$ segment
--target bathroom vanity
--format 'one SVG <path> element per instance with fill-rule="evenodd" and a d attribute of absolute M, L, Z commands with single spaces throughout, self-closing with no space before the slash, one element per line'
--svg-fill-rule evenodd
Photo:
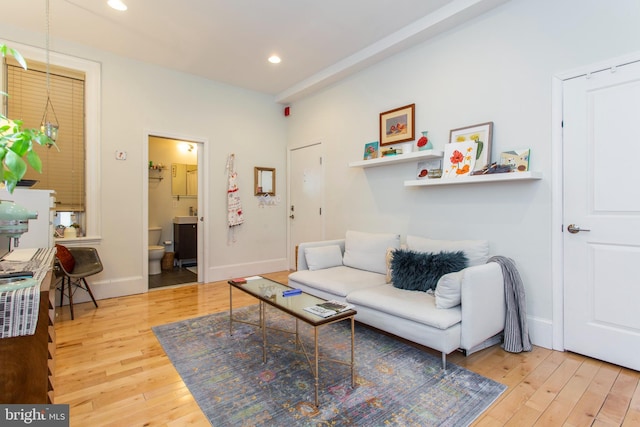
<path fill-rule="evenodd" d="M 178 262 L 178 264 L 181 268 L 183 260 L 197 260 L 197 216 L 178 216 L 174 218 L 174 228 L 173 232 L 174 238 L 174 246 L 175 258 Z"/>

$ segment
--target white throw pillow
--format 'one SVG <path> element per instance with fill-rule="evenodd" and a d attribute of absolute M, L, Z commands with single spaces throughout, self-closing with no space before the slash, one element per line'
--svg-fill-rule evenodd
<path fill-rule="evenodd" d="M 342 258 L 342 252 L 339 245 L 326 245 L 328 246 L 310 247 L 305 249 L 305 257 L 307 264 L 309 270 L 316 270 L 339 266 L 343 265 Z"/>
<path fill-rule="evenodd" d="M 480 265 L 486 263 L 489 257 L 489 242 L 486 240 L 437 240 L 408 235 L 407 242 L 408 249 L 419 252 L 430 252 L 435 253 L 443 251 L 451 252 L 460 251 L 464 252 L 468 259 L 468 266 Z"/>
<path fill-rule="evenodd" d="M 372 233 L 353 231 L 347 231 L 345 241 L 345 251 L 343 259 L 344 265 L 363 270 L 386 274 L 387 270 L 386 265 L 386 255 L 388 247 L 396 249 L 400 247 L 400 235 L 387 233 Z"/>
<path fill-rule="evenodd" d="M 442 276 L 438 281 L 435 292 L 435 302 L 437 308 L 445 309 L 455 307 L 461 303 L 461 283 L 463 278 L 463 274 L 462 270 L 457 272 L 449 273 Z"/>

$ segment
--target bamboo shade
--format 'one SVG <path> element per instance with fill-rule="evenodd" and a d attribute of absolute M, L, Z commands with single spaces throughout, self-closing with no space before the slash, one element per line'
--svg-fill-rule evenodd
<path fill-rule="evenodd" d="M 85 153 L 84 108 L 84 74 L 59 67 L 50 67 L 50 96 L 59 126 L 59 135 L 56 143 L 57 147 L 46 148 L 34 143 L 35 149 L 42 161 L 44 171 L 40 174 L 29 168 L 23 179 L 39 180 L 36 188 L 56 190 L 56 211 L 85 211 Z M 17 63 L 7 60 L 7 89 L 8 97 L 7 118 L 23 120 L 25 127 L 39 129 L 43 116 L 47 98 L 46 65 L 35 61 L 27 60 L 29 70 L 24 70 Z M 54 119 L 50 109 L 48 115 L 49 120 Z"/>

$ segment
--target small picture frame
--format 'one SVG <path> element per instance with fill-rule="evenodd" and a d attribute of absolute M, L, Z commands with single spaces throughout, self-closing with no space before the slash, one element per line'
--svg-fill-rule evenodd
<path fill-rule="evenodd" d="M 476 155 L 474 171 L 484 169 L 491 161 L 491 151 L 493 127 L 493 122 L 489 122 L 450 130 L 450 143 L 459 143 L 471 141 L 475 141 L 476 145 Z"/>
<path fill-rule="evenodd" d="M 444 179 L 455 179 L 459 177 L 469 176 L 474 169 L 477 145 L 473 140 L 468 140 L 463 142 L 448 144 L 445 145 L 444 153 L 443 176 Z"/>
<path fill-rule="evenodd" d="M 415 116 L 415 104 L 412 104 L 381 113 L 380 114 L 379 130 L 380 137 L 379 141 L 381 146 L 389 145 L 407 141 L 411 141 L 415 139 L 415 130 L 414 126 Z"/>
<path fill-rule="evenodd" d="M 441 159 L 431 159 L 427 160 L 418 162 L 416 174 L 416 179 L 420 180 L 434 177 L 434 173 L 437 169 L 441 171 L 442 163 Z"/>
<path fill-rule="evenodd" d="M 530 149 L 522 149 L 520 150 L 514 150 L 510 151 L 502 152 L 500 156 L 500 165 L 505 165 L 510 166 L 512 171 L 517 172 L 525 172 L 529 170 Z"/>
<path fill-rule="evenodd" d="M 379 141 L 374 141 L 376 142 L 372 142 L 365 144 L 363 158 L 363 160 L 368 160 L 378 158 L 379 154 Z"/>

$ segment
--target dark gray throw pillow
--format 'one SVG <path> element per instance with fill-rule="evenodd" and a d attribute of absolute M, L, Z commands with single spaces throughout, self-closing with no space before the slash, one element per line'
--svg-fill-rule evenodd
<path fill-rule="evenodd" d="M 400 289 L 426 291 L 430 289 L 435 289 L 438 281 L 442 276 L 448 273 L 459 271 L 467 267 L 468 260 L 463 251 L 449 252 L 427 253 L 401 249 L 395 251 L 391 262 L 393 286 Z"/>

